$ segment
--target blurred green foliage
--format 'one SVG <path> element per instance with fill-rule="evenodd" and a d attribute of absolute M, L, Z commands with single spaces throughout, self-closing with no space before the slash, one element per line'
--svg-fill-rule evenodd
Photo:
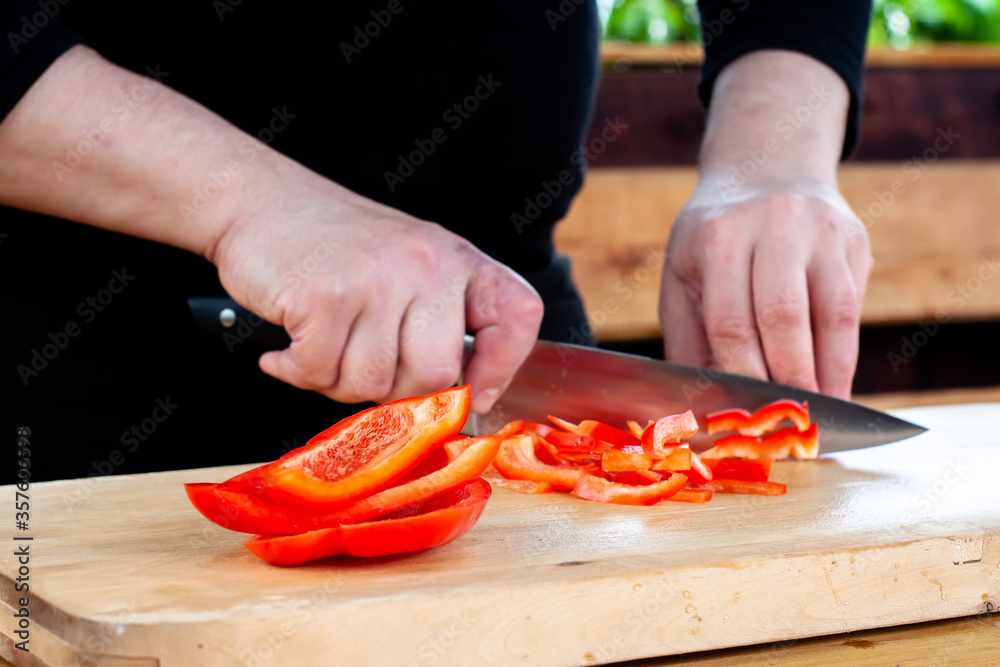
<path fill-rule="evenodd" d="M 914 45 L 939 42 L 964 42 L 1000 44 L 1000 0 L 874 0 L 872 22 L 868 37 L 868 46 L 904 49 Z M 598 0 L 604 25 L 604 39 L 656 44 L 693 41 L 700 41 L 696 0 Z"/>

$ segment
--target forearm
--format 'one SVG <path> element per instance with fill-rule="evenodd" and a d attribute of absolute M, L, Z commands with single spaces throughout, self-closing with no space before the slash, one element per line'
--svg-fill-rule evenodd
<path fill-rule="evenodd" d="M 715 84 L 701 156 L 701 186 L 712 191 L 742 189 L 747 191 L 782 183 L 811 182 L 826 186 L 836 184 L 836 172 L 844 140 L 844 131 L 850 98 L 848 89 L 838 74 L 817 60 L 796 52 L 772 50 L 753 52 L 734 61 L 722 71 Z"/>
<path fill-rule="evenodd" d="M 43 213 L 180 247 L 210 258 L 222 232 L 238 215 L 254 180 L 259 180 L 261 172 L 298 167 L 203 107 L 155 81 L 115 66 L 88 49 L 77 45 L 54 62 L 0 125 L 0 204 Z"/>

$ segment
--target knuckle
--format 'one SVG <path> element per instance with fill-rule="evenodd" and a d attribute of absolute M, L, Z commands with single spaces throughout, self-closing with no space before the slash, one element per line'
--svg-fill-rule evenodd
<path fill-rule="evenodd" d="M 378 373 L 373 376 L 369 377 L 362 375 L 356 375 L 351 378 L 350 383 L 350 393 L 361 401 L 371 401 L 376 402 L 380 401 L 388 396 L 392 388 L 393 382 L 393 378 L 386 373 Z"/>
<path fill-rule="evenodd" d="M 744 318 L 727 314 L 725 315 L 712 317 L 706 320 L 706 329 L 708 336 L 716 341 L 736 345 L 748 345 L 756 340 L 756 330 L 750 321 Z"/>
<path fill-rule="evenodd" d="M 763 306 L 756 308 L 756 317 L 759 328 L 772 328 L 787 329 L 797 327 L 806 323 L 808 319 L 808 313 L 804 303 L 800 300 L 790 295 L 779 295 L 764 301 Z"/>
<path fill-rule="evenodd" d="M 831 330 L 841 332 L 854 330 L 860 326 L 860 304 L 857 297 L 852 293 L 845 293 L 834 300 L 821 314 L 821 322 L 824 327 Z"/>

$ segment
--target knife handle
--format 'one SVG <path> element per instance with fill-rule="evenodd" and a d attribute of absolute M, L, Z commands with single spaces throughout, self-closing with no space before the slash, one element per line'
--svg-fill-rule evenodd
<path fill-rule="evenodd" d="M 204 297 L 189 297 L 188 305 L 197 330 L 203 339 L 231 341 L 227 336 L 234 336 L 241 342 L 251 343 L 257 350 L 277 350 L 286 348 L 292 341 L 283 327 L 269 323 L 241 306 L 230 297 Z M 474 336 L 466 334 L 464 338 L 462 366 L 463 372 L 474 353 Z"/>

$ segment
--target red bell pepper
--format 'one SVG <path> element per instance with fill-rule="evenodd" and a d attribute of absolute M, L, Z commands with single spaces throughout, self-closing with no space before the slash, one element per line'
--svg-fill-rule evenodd
<path fill-rule="evenodd" d="M 785 484 L 765 481 L 755 482 L 742 480 L 722 479 L 715 479 L 696 488 L 703 490 L 708 490 L 723 493 L 750 494 L 772 496 L 784 495 L 787 489 Z"/>
<path fill-rule="evenodd" d="M 414 504 L 435 498 L 465 484 L 481 475 L 495 456 L 501 441 L 498 434 L 472 438 L 462 438 L 461 442 L 466 445 L 458 457 L 450 461 L 437 459 L 443 465 L 431 471 L 429 464 L 422 474 L 376 493 L 333 510 L 317 510 L 277 505 L 260 494 L 246 493 L 226 489 L 224 485 L 208 484 L 186 484 L 185 488 L 192 503 L 208 519 L 231 530 L 266 535 L 291 535 L 336 525 L 364 522 Z M 424 463 L 415 471 L 425 467 Z"/>
<path fill-rule="evenodd" d="M 536 454 L 534 438 L 527 433 L 503 440 L 493 462 L 497 471 L 506 478 L 550 483 L 553 488 L 568 490 L 574 488 L 578 480 L 586 471 L 586 466 L 553 465 L 542 462 Z"/>
<path fill-rule="evenodd" d="M 257 536 L 243 542 L 253 554 L 272 564 L 290 565 L 341 554 L 370 557 L 417 551 L 449 543 L 468 532 L 480 517 L 491 494 L 490 484 L 482 479 L 476 479 L 463 486 L 435 499 L 409 507 L 398 513 L 371 522 L 337 526 L 294 535 L 267 537 Z"/>
<path fill-rule="evenodd" d="M 773 459 L 757 459 L 753 460 L 743 459 L 712 459 L 703 457 L 702 462 L 712 470 L 713 479 L 725 479 L 751 481 L 755 482 L 768 480 Z"/>
<path fill-rule="evenodd" d="M 547 482 L 539 482 L 528 480 L 513 480 L 505 478 L 497 474 L 483 477 L 494 487 L 498 487 L 526 494 L 533 495 L 547 493 L 551 492 L 553 489 L 551 484 Z"/>
<path fill-rule="evenodd" d="M 663 473 L 650 470 L 644 470 L 612 472 L 594 470 L 591 474 L 607 479 L 609 481 L 627 485 L 640 486 L 645 486 L 653 483 L 660 482 L 663 478 Z"/>
<path fill-rule="evenodd" d="M 814 423 L 806 430 L 801 432 L 795 427 L 786 428 L 762 440 L 752 436 L 734 435 L 721 438 L 715 441 L 714 446 L 702 454 L 703 457 L 712 458 L 782 459 L 792 456 L 801 459 L 817 458 L 818 452 L 818 425 Z"/>
<path fill-rule="evenodd" d="M 584 499 L 607 503 L 635 505 L 651 505 L 666 499 L 678 492 L 687 483 L 687 477 L 679 473 L 674 473 L 666 480 L 642 486 L 637 486 L 613 482 L 594 475 L 586 474 L 582 475 L 571 493 Z"/>
<path fill-rule="evenodd" d="M 545 440 L 551 443 L 561 450 L 578 452 L 599 453 L 604 451 L 611 446 L 607 443 L 602 442 L 589 435 L 564 432 L 553 430 L 544 436 Z"/>
<path fill-rule="evenodd" d="M 603 453 L 601 461 L 601 466 L 604 471 L 609 472 L 614 472 L 648 470 L 651 468 L 653 460 L 649 457 L 640 453 L 628 454 L 616 449 L 609 449 Z"/>
<path fill-rule="evenodd" d="M 666 500 L 673 501 L 695 503 L 705 503 L 710 501 L 713 496 L 713 491 L 698 489 L 693 489 L 688 486 L 677 491 L 674 495 L 671 496 Z"/>
<path fill-rule="evenodd" d="M 772 431 L 784 420 L 790 420 L 800 432 L 809 429 L 810 420 L 807 402 L 800 403 L 787 399 L 777 401 L 758 410 L 752 414 L 742 409 L 729 410 L 712 413 L 706 416 L 707 429 L 709 434 L 725 431 L 735 431 L 741 435 L 758 437 Z"/>
<path fill-rule="evenodd" d="M 417 465 L 431 450 L 457 434 L 467 419 L 470 402 L 470 390 L 467 385 L 420 397 L 402 399 L 371 408 L 339 422 L 308 441 L 306 445 L 271 463 L 243 474 L 224 483 L 226 490 L 245 490 L 248 486 L 263 487 L 268 497 L 277 504 L 310 508 L 329 507 L 367 495 L 387 486 Z"/>
<path fill-rule="evenodd" d="M 686 439 L 698 431 L 698 423 L 691 410 L 684 413 L 664 417 L 651 424 L 644 430 L 641 440 L 647 454 L 656 457 L 662 457 L 669 447 Z"/>

